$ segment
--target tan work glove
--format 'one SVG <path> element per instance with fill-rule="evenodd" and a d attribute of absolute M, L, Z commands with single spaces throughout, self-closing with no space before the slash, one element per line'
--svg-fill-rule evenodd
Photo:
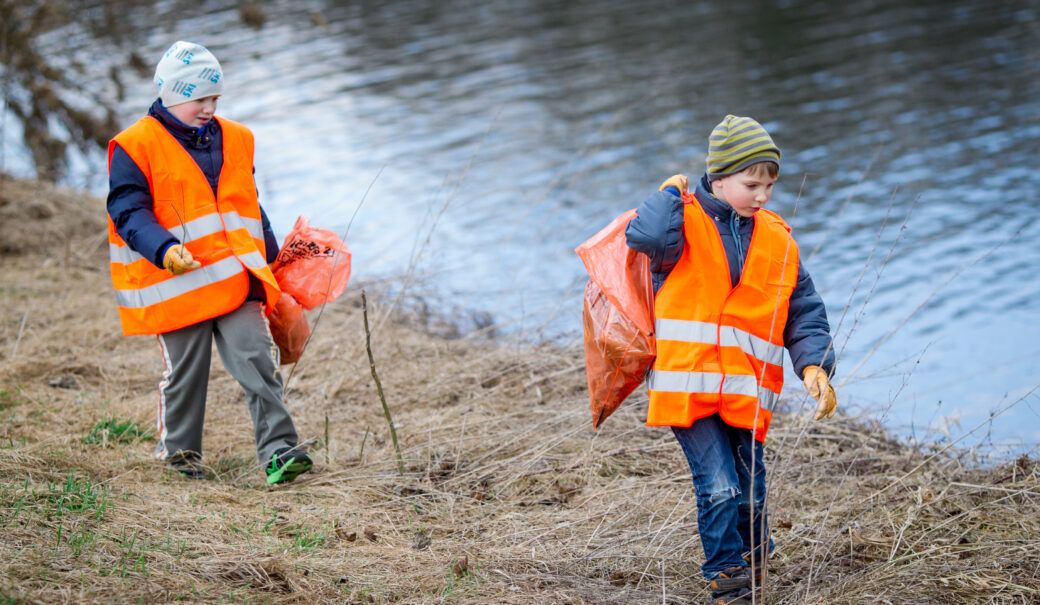
<path fill-rule="evenodd" d="M 680 191 L 680 195 L 688 191 L 689 181 L 686 175 L 678 174 L 670 177 L 659 186 L 659 191 L 663 191 L 669 187 L 675 187 Z"/>
<path fill-rule="evenodd" d="M 833 417 L 837 408 L 836 394 L 830 383 L 827 373 L 820 366 L 810 365 L 803 370 L 803 382 L 809 394 L 819 403 L 815 414 L 814 421 Z"/>
<path fill-rule="evenodd" d="M 176 244 L 169 247 L 165 253 L 163 262 L 164 268 L 175 275 L 179 275 L 187 271 L 201 267 L 201 263 L 195 260 L 190 252 L 182 244 Z"/>

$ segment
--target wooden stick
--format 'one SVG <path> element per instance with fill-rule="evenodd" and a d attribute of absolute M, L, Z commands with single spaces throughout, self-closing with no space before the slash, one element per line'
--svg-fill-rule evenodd
<path fill-rule="evenodd" d="M 363 464 L 363 456 L 366 442 L 370 431 L 367 427 L 364 435 L 359 449 L 358 460 L 358 465 Z"/>
<path fill-rule="evenodd" d="M 364 323 L 366 338 L 366 348 L 370 364 L 371 373 L 376 385 L 377 390 L 391 435 L 392 440 L 396 455 L 397 466 L 400 474 L 404 476 L 404 471 L 403 460 L 400 449 L 395 427 L 392 418 L 376 368 L 371 346 L 371 335 L 369 325 L 367 309 L 367 297 L 363 288 L 361 293 Z"/>

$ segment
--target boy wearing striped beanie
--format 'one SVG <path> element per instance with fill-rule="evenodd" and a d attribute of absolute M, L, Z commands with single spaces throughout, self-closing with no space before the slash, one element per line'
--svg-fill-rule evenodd
<path fill-rule="evenodd" d="M 705 173 L 690 194 L 686 175 L 672 175 L 642 203 L 626 230 L 628 246 L 649 256 L 655 294 L 654 310 L 657 357 L 647 379 L 649 393 L 648 426 L 670 426 L 689 464 L 696 493 L 699 534 L 706 557 L 701 569 L 715 603 L 752 603 L 752 592 L 764 584 L 766 559 L 774 546 L 768 532 L 763 442 L 783 384 L 783 350 L 788 349 L 795 371 L 817 403 L 816 420 L 833 417 L 838 403 L 829 379 L 834 370 L 835 358 L 824 304 L 799 256 L 798 247 L 782 217 L 765 208 L 779 174 L 781 153 L 766 129 L 752 118 L 727 115 L 710 133 Z"/>

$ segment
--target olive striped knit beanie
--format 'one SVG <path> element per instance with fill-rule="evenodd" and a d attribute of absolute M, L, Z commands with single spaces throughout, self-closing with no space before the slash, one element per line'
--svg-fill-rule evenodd
<path fill-rule="evenodd" d="M 742 117 L 727 115 L 713 130 L 710 136 L 708 154 L 706 159 L 708 179 L 713 180 L 739 172 L 754 164 L 764 162 L 772 162 L 780 167 L 780 151 L 766 130 L 755 120 L 749 117 Z"/>

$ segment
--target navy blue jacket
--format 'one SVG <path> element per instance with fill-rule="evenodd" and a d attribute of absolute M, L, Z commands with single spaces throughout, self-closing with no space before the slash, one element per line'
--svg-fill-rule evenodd
<path fill-rule="evenodd" d="M 648 197 L 637 210 L 637 215 L 626 228 L 626 238 L 628 246 L 649 256 L 654 292 L 658 290 L 678 261 L 684 249 L 684 209 L 678 190 L 671 187 Z M 789 301 L 789 313 L 784 332 L 784 343 L 790 354 L 795 372 L 799 377 L 807 365 L 819 365 L 830 374 L 834 372 L 835 358 L 825 306 L 800 259 L 797 282 Z M 733 288 L 738 283 L 752 234 L 754 221 L 739 216 L 731 206 L 713 196 L 707 178 L 703 176 L 695 191 L 695 196 L 707 213 L 715 219 L 727 257 Z"/>
<path fill-rule="evenodd" d="M 109 178 L 110 188 L 107 200 L 107 210 L 119 235 L 129 247 L 160 268 L 167 249 L 180 241 L 172 233 L 159 224 L 153 211 L 153 202 L 146 177 L 125 151 L 117 144 L 112 155 Z M 147 114 L 157 119 L 188 152 L 205 175 L 215 195 L 223 162 L 221 129 L 216 119 L 198 128 L 186 125 L 175 117 L 156 99 Z M 261 206 L 260 210 L 268 263 L 273 262 L 280 249 L 266 214 Z M 264 300 L 263 290 L 257 279 L 251 277 L 249 300 Z"/>

